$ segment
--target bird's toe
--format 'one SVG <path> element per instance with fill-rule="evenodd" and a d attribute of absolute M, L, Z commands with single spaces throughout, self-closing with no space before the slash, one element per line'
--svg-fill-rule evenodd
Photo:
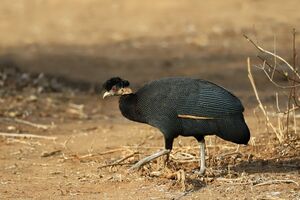
<path fill-rule="evenodd" d="M 200 176 L 204 176 L 205 174 L 206 168 L 203 168 L 199 170 L 195 170 L 194 173 L 195 174 L 199 175 Z"/>

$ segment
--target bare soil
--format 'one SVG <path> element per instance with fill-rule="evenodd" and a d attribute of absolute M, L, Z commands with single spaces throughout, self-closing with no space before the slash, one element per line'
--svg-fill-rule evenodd
<path fill-rule="evenodd" d="M 1 1 L 0 9 L 1 32 L 0 65 L 4 70 L 1 74 L 1 84 L 0 95 L 0 132 L 37 135 L 57 138 L 0 137 L 0 199 L 270 199 L 300 199 L 300 150 L 299 133 L 291 133 L 289 141 L 280 145 L 274 134 L 266 128 L 264 117 L 256 108 L 257 104 L 247 77 L 246 60 L 248 56 L 255 57 L 256 52 L 250 44 L 243 38 L 242 34 L 250 35 L 267 48 L 273 49 L 275 33 L 277 51 L 287 59 L 291 60 L 291 27 L 299 30 L 298 1 L 271 1 L 267 0 L 255 1 L 240 1 L 236 0 L 207 2 L 193 0 L 187 1 L 175 1 L 169 0 L 154 2 L 131 0 L 111 2 L 107 1 L 30 1 Z M 168 76 L 192 76 L 210 80 L 228 88 L 241 98 L 245 107 L 245 117 L 251 131 L 251 142 L 246 146 L 233 144 L 214 137 L 206 137 L 208 170 L 204 177 L 199 177 L 192 172 L 198 168 L 199 153 L 198 144 L 194 139 L 180 137 L 175 140 L 170 163 L 165 167 L 163 158 L 154 161 L 135 172 L 128 172 L 129 167 L 140 159 L 163 148 L 163 138 L 161 133 L 150 126 L 129 121 L 118 112 L 118 98 L 102 100 L 99 88 L 106 79 L 117 75 L 129 80 L 133 88 L 137 89 L 147 81 Z M 266 105 L 274 105 L 274 89 L 260 72 L 254 71 L 261 97 Z M 34 123 L 29 125 L 18 119 Z M 16 66 L 21 72 L 12 71 Z M 42 71 L 47 77 L 38 76 Z M 42 128 L 35 125 L 48 125 Z M 295 43 L 299 46 L 299 38 Z"/>

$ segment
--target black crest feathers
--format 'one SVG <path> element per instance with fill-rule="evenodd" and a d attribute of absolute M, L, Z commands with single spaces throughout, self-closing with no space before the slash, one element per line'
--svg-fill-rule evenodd
<path fill-rule="evenodd" d="M 103 84 L 103 88 L 108 91 L 112 89 L 111 88 L 114 86 L 118 86 L 116 87 L 121 88 L 127 87 L 131 84 L 126 80 L 124 80 L 119 77 L 114 77 L 108 80 Z"/>

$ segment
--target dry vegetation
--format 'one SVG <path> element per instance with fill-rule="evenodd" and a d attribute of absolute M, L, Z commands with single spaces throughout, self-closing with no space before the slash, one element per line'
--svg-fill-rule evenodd
<path fill-rule="evenodd" d="M 87 93 L 76 90 L 62 82 L 56 81 L 60 88 L 59 92 L 53 92 L 50 86 L 53 81 L 51 77 L 43 77 L 43 81 L 37 82 L 42 76 L 24 73 L 17 70 L 8 75 L 7 68 L 2 68 L 2 78 L 1 119 L 1 159 L 3 164 L 1 171 L 1 194 L 8 198 L 37 197 L 44 198 L 50 193 L 53 198 L 72 198 L 73 196 L 85 198 L 124 198 L 124 192 L 134 195 L 131 199 L 146 198 L 143 190 L 154 199 L 173 199 L 205 197 L 210 198 L 218 198 L 233 197 L 228 191 L 249 190 L 249 194 L 238 194 L 239 198 L 247 199 L 249 195 L 259 195 L 254 198 L 274 198 L 295 199 L 299 198 L 299 135 L 291 128 L 291 134 L 284 140 L 280 141 L 272 131 L 265 129 L 266 125 L 265 119 L 262 115 L 257 119 L 248 114 L 247 117 L 250 124 L 258 124 L 259 135 L 255 134 L 252 138 L 248 146 L 239 146 L 214 137 L 207 137 L 207 157 L 208 171 L 204 177 L 199 177 L 192 172 L 199 167 L 199 148 L 194 140 L 180 138 L 176 140 L 175 147 L 171 154 L 171 161 L 165 166 L 163 157 L 143 166 L 138 172 L 128 171 L 129 167 L 143 157 L 160 149 L 162 145 L 156 144 L 163 141 L 159 131 L 144 125 L 128 123 L 117 113 L 106 113 L 109 104 L 114 102 L 99 102 L 100 97 L 94 92 Z M 18 81 L 26 76 L 28 80 L 27 84 L 19 86 Z M 122 188 L 116 193 L 111 193 L 115 187 Z M 121 142 L 130 137 L 133 141 Z M 123 129 L 132 132 L 124 134 Z M 25 192 L 34 190 L 33 194 Z M 94 105 L 97 100 L 100 106 Z"/>
<path fill-rule="evenodd" d="M 213 1 L 186 0 L 182 1 L 165 0 L 156 2 L 131 0 L 108 1 L 102 0 L 37 1 L 33 0 L 16 1 L 2 0 L 0 4 L 1 39 L 0 60 L 0 199 L 183 199 L 300 199 L 299 87 L 300 83 L 296 50 L 300 43 L 297 32 L 292 38 L 287 32 L 294 26 L 299 32 L 299 1 L 293 0 L 284 2 L 277 0 L 241 1 L 237 0 Z M 167 76 L 185 76 L 198 77 L 215 82 L 231 90 L 241 98 L 245 108 L 245 118 L 251 130 L 251 140 L 247 146 L 233 144 L 214 137 L 207 137 L 207 174 L 202 178 L 192 172 L 199 167 L 199 147 L 195 139 L 179 137 L 175 140 L 170 162 L 166 167 L 162 158 L 153 161 L 135 173 L 127 170 L 140 159 L 163 148 L 163 139 L 159 131 L 149 126 L 128 121 L 119 114 L 117 99 L 101 100 L 97 83 L 117 75 L 129 79 L 134 89 L 148 81 Z M 248 66 L 250 81 L 246 78 Z M 247 33 L 249 43 L 243 36 Z M 250 59 L 247 66 L 246 60 L 249 55 Z M 258 56 L 253 56 L 256 48 Z"/>
<path fill-rule="evenodd" d="M 293 33 L 293 65 L 289 64 L 286 60 L 281 57 L 274 52 L 268 51 L 259 46 L 248 37 L 246 35 L 245 38 L 250 42 L 261 52 L 268 56 L 272 56 L 273 61 L 271 65 L 270 63 L 271 61 L 265 57 L 257 56 L 263 63 L 256 67 L 264 73 L 268 79 L 275 87 L 274 95 L 276 99 L 275 105 L 272 106 L 278 110 L 274 111 L 275 110 L 268 111 L 260 99 L 251 70 L 250 58 L 249 57 L 247 61 L 248 69 L 248 75 L 260 108 L 264 115 L 266 119 L 266 124 L 276 136 L 280 143 L 292 141 L 297 140 L 299 136 L 297 132 L 298 129 L 297 120 L 300 107 L 299 104 L 300 98 L 299 94 L 299 90 L 300 76 L 298 72 L 296 46 L 295 41 L 296 33 L 294 28 Z M 287 83 L 283 85 L 276 80 L 276 75 L 283 79 L 287 79 Z M 272 118 L 276 118 L 276 126 L 273 121 Z M 279 96 L 280 96 L 283 103 L 279 102 Z"/>

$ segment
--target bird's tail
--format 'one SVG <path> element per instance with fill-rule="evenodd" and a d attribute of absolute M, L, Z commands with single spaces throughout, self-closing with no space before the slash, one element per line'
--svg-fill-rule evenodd
<path fill-rule="evenodd" d="M 223 118 L 218 120 L 217 125 L 218 123 L 218 133 L 217 135 L 223 139 L 229 141 L 239 144 L 248 144 L 248 142 L 250 138 L 250 132 L 248 127 L 244 119 L 243 115 L 238 115 L 240 116 L 232 116 Z"/>

